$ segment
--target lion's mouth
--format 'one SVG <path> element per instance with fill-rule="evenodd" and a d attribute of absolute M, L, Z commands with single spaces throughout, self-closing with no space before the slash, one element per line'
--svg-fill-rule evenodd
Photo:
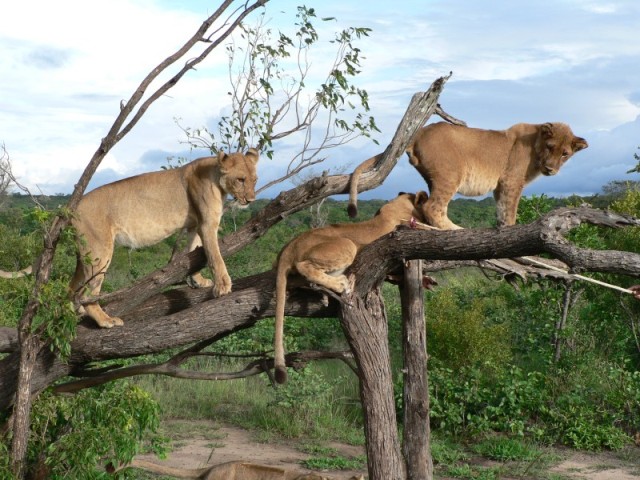
<path fill-rule="evenodd" d="M 251 202 L 251 201 L 248 200 L 244 198 L 240 198 L 234 197 L 232 204 L 237 208 L 243 209 L 248 207 Z"/>
<path fill-rule="evenodd" d="M 546 176 L 553 176 L 558 173 L 558 170 L 553 168 L 547 167 L 545 167 L 542 173 Z"/>

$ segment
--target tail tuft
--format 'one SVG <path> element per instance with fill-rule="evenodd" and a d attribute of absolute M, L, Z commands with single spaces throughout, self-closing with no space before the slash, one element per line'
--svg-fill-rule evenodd
<path fill-rule="evenodd" d="M 282 367 L 276 367 L 275 370 L 275 378 L 277 383 L 282 384 L 286 383 L 287 381 L 287 373 L 286 368 Z"/>
<path fill-rule="evenodd" d="M 358 213 L 358 211 L 357 206 L 353 203 L 349 203 L 347 209 L 348 214 L 350 218 L 354 218 L 357 217 Z"/>

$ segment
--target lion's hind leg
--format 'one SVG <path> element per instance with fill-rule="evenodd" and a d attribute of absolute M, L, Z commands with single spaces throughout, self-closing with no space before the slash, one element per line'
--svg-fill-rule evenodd
<path fill-rule="evenodd" d="M 93 250 L 89 252 L 89 247 L 80 247 L 80 252 L 77 257 L 76 269 L 69 286 L 71 297 L 78 297 L 80 301 L 84 300 L 90 296 L 95 296 L 99 295 L 106 271 L 110 263 L 113 250 L 113 242 L 106 244 L 103 249 L 97 247 Z M 102 328 L 109 328 L 116 326 L 123 325 L 123 321 L 119 318 L 109 316 L 96 301 L 79 306 L 77 310 L 80 315 L 86 315 L 90 317 Z M 88 244 L 85 237 L 84 243 Z M 94 241 L 94 246 L 98 243 Z M 91 257 L 91 261 L 87 260 Z"/>
<path fill-rule="evenodd" d="M 448 205 L 455 193 L 455 187 L 439 188 L 434 185 L 430 192 L 429 197 L 423 207 L 423 214 L 429 224 L 437 228 L 445 230 L 453 230 L 462 228 L 451 221 L 448 216 Z"/>
<path fill-rule="evenodd" d="M 302 275 L 309 281 L 324 287 L 337 293 L 349 292 L 350 288 L 350 284 L 347 278 L 343 273 L 351 264 L 357 252 L 356 245 L 348 239 L 340 238 L 336 238 L 326 242 L 318 244 L 308 251 L 304 260 L 297 262 L 295 266 L 298 273 Z"/>
<path fill-rule="evenodd" d="M 213 281 L 209 279 L 204 277 L 201 272 L 197 272 L 187 277 L 187 283 L 190 287 L 195 288 L 202 288 L 209 287 L 213 286 Z M 195 229 L 188 231 L 189 238 L 188 241 L 188 251 L 192 252 L 195 248 L 203 246 L 202 242 L 200 237 Z"/>

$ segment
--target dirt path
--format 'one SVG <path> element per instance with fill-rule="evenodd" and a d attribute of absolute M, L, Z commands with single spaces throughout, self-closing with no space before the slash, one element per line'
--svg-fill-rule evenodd
<path fill-rule="evenodd" d="M 268 465 L 307 471 L 299 463 L 312 456 L 297 449 L 295 442 L 271 444 L 257 441 L 254 433 L 237 427 L 221 426 L 209 423 L 210 435 L 202 428 L 203 422 L 193 422 L 194 432 L 182 431 L 174 442 L 174 447 L 165 460 L 161 460 L 153 455 L 139 455 L 138 458 L 172 467 L 188 469 L 200 468 L 232 461 L 245 461 L 257 464 Z M 338 443 L 330 443 L 329 446 L 336 449 L 342 456 L 353 457 L 364 454 L 364 448 Z M 358 475 L 366 475 L 366 469 L 361 471 L 340 471 L 322 472 L 338 480 L 348 479 Z M 185 422 L 178 422 L 183 429 Z M 172 422 L 167 422 L 170 430 Z"/>
<path fill-rule="evenodd" d="M 199 421 L 195 422 L 164 422 L 173 440 L 173 449 L 165 460 L 160 460 L 152 455 L 142 455 L 138 458 L 172 467 L 188 469 L 200 468 L 232 461 L 245 461 L 258 464 L 275 466 L 299 470 L 305 470 L 301 465 L 301 461 L 313 457 L 302 451 L 295 441 L 273 443 L 257 441 L 255 433 L 240 428 Z M 558 452 L 567 458 L 550 469 L 548 473 L 557 475 L 564 479 L 583 480 L 640 480 L 640 448 L 633 448 L 626 452 L 624 456 L 610 452 L 588 453 L 563 450 Z M 333 442 L 326 445 L 336 450 L 339 455 L 349 458 L 364 455 L 364 448 Z M 332 471 L 323 473 L 337 480 L 345 480 L 358 475 L 366 475 L 366 469 L 359 471 Z"/>
<path fill-rule="evenodd" d="M 565 477 L 578 480 L 636 480 L 640 479 L 640 454 L 637 448 L 631 454 L 631 458 L 627 461 L 623 461 L 614 454 L 609 452 L 589 453 L 577 452 L 572 454 L 565 460 L 550 470 L 551 472 L 563 475 Z"/>

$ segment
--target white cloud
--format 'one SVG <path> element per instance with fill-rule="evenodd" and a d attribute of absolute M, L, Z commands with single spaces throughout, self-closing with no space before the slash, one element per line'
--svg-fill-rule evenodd
<path fill-rule="evenodd" d="M 640 3 L 633 0 L 620 1 L 548 0 L 531 3 L 498 1 L 488 4 L 471 0 L 371 2 L 364 8 L 356 2 L 324 1 L 316 9 L 318 17 L 335 16 L 337 21 L 317 22 L 321 35 L 320 53 L 312 58 L 315 69 L 330 60 L 332 30 L 349 26 L 372 27 L 371 36 L 357 43 L 366 57 L 360 83 L 370 93 L 370 105 L 382 132 L 378 137 L 382 147 L 365 142 L 330 153 L 335 165 L 356 164 L 381 150 L 388 143 L 413 93 L 426 89 L 434 79 L 453 70 L 454 75 L 446 86 L 441 101 L 446 110 L 478 127 L 503 128 L 519 121 L 568 121 L 577 133 L 587 137 L 625 125 L 632 127 L 615 136 L 615 156 L 604 170 L 589 155 L 607 155 L 606 145 L 614 136 L 598 138 L 604 147 L 591 148 L 581 154 L 594 173 L 591 185 L 614 176 L 625 178 L 622 169 L 640 141 L 635 120 L 640 113 L 637 80 L 640 76 L 640 44 L 637 40 L 637 19 L 640 15 Z M 39 0 L 32 2 L 10 2 L 2 8 L 3 28 L 0 34 L 0 68 L 3 74 L 0 90 L 0 142 L 4 142 L 23 181 L 59 191 L 65 184 L 68 192 L 117 115 L 120 99 L 127 99 L 145 75 L 192 34 L 212 8 L 208 2 L 167 2 L 147 0 L 62 0 L 58 2 Z M 105 159 L 100 178 L 137 173 L 166 155 L 187 150 L 173 119 L 180 116 L 185 126 L 211 125 L 229 105 L 225 93 L 229 90 L 224 51 L 220 50 L 195 72 L 190 72 L 169 94 L 155 103 L 131 133 Z M 290 29 L 298 2 L 283 0 L 266 4 L 273 27 Z M 294 147 L 289 141 L 276 155 L 277 161 L 263 163 L 264 179 L 285 165 Z M 567 176 L 538 183 L 544 188 L 575 190 L 570 163 Z M 398 184 L 395 170 L 387 183 Z"/>

